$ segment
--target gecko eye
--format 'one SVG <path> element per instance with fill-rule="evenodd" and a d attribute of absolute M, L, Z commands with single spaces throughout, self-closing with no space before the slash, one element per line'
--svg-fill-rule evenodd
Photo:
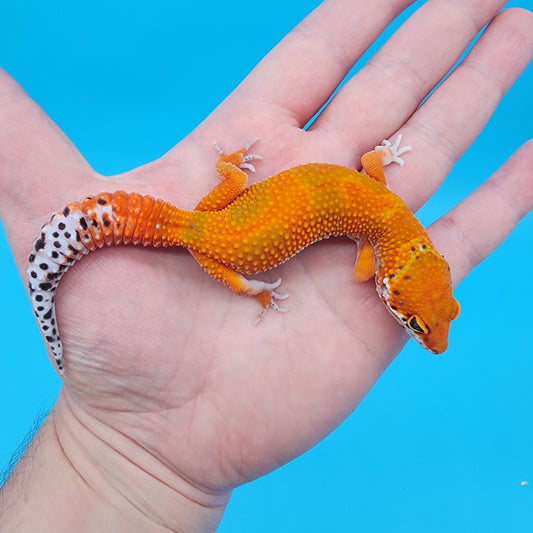
<path fill-rule="evenodd" d="M 412 315 L 408 320 L 407 323 L 408 327 L 413 331 L 417 333 L 421 333 L 425 334 L 429 333 L 429 329 L 422 319 L 416 315 Z"/>

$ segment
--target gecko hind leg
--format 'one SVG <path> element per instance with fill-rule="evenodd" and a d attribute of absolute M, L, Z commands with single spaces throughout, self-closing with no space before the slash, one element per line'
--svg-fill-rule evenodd
<path fill-rule="evenodd" d="M 258 324 L 269 309 L 269 307 L 279 312 L 286 312 L 289 310 L 279 306 L 276 300 L 283 300 L 288 298 L 289 294 L 283 294 L 277 293 L 274 289 L 278 288 L 281 283 L 281 277 L 275 283 L 267 283 L 257 280 L 247 280 L 250 285 L 260 292 L 255 295 L 262 305 L 263 307 L 260 313 L 256 318 L 254 325 Z"/>
<path fill-rule="evenodd" d="M 227 285 L 235 294 L 246 296 L 255 296 L 262 305 L 262 310 L 253 324 L 257 324 L 265 314 L 270 307 L 279 312 L 285 312 L 288 310 L 278 305 L 277 301 L 285 299 L 290 295 L 286 294 L 281 294 L 275 291 L 281 283 L 281 278 L 273 283 L 269 283 L 258 280 L 249 280 L 233 269 L 203 253 L 195 251 L 190 251 L 193 256 L 208 274 Z"/>

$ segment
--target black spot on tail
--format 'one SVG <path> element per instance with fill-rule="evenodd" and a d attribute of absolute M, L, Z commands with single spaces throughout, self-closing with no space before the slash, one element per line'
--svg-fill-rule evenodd
<path fill-rule="evenodd" d="M 35 241 L 34 246 L 34 250 L 37 252 L 44 248 L 45 244 L 45 240 L 43 238 L 39 238 Z"/>

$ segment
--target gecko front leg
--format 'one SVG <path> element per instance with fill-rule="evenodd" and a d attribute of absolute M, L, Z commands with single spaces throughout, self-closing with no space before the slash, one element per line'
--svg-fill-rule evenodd
<path fill-rule="evenodd" d="M 221 181 L 206 195 L 202 198 L 195 208 L 196 211 L 217 211 L 223 209 L 234 200 L 247 187 L 248 181 L 248 177 L 244 169 L 255 172 L 255 167 L 249 162 L 253 160 L 262 160 L 261 156 L 257 154 L 246 154 L 250 147 L 260 139 L 256 138 L 248 143 L 239 151 L 229 154 L 224 153 L 223 149 L 215 142 L 212 143 L 219 154 L 219 158 L 216 164 L 216 169 Z"/>
<path fill-rule="evenodd" d="M 405 153 L 412 150 L 412 146 L 405 146 L 400 148 L 400 144 L 402 139 L 402 135 L 398 134 L 394 143 L 388 140 L 384 140 L 381 145 L 375 147 L 375 149 L 366 153 L 361 157 L 361 161 L 364 172 L 370 177 L 387 186 L 387 182 L 382 168 L 394 162 L 400 166 L 404 166 L 404 160 L 400 157 Z"/>

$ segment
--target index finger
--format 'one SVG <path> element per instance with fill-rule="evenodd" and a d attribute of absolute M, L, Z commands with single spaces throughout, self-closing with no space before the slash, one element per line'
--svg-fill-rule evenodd
<path fill-rule="evenodd" d="M 15 224 L 22 219 L 30 224 L 49 215 L 52 206 L 63 198 L 67 200 L 78 195 L 80 177 L 95 174 L 84 158 L 69 140 L 44 112 L 26 93 L 19 84 L 0 68 L 0 144 L 1 148 L 0 167 L 0 217 L 3 221 L 6 234 L 10 241 L 17 242 L 20 238 L 21 224 Z"/>
<path fill-rule="evenodd" d="M 288 113 L 296 125 L 303 127 L 325 102 L 360 57 L 391 21 L 415 1 L 411 0 L 375 0 L 371 2 L 364 0 L 326 0 L 308 16 L 274 48 L 252 72 L 233 94 L 241 98 L 252 98 L 261 102 L 267 101 Z"/>

